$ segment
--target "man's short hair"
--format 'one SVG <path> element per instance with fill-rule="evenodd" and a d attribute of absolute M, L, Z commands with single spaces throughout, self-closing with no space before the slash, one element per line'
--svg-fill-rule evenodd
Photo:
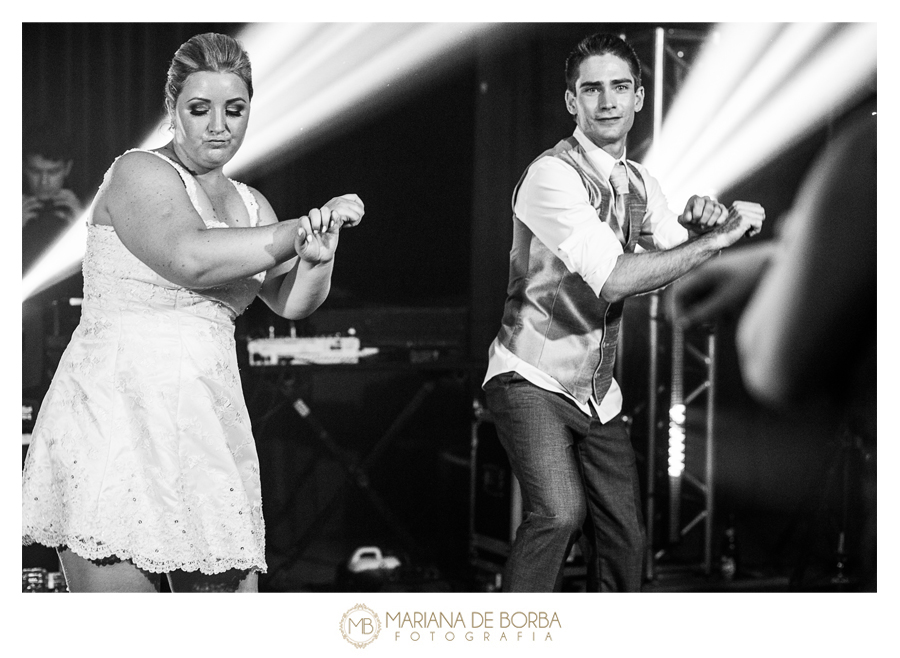
<path fill-rule="evenodd" d="M 41 156 L 47 160 L 68 162 L 73 159 L 73 146 L 67 135 L 48 124 L 40 124 L 27 129 L 23 135 L 22 151 L 23 161 L 29 156 Z"/>
<path fill-rule="evenodd" d="M 585 38 L 575 46 L 566 59 L 565 72 L 567 89 L 575 94 L 575 84 L 579 74 L 581 63 L 587 58 L 597 55 L 612 54 L 622 59 L 628 64 L 635 81 L 635 88 L 641 87 L 641 63 L 634 50 L 628 43 L 618 36 L 610 33 L 596 33 Z"/>

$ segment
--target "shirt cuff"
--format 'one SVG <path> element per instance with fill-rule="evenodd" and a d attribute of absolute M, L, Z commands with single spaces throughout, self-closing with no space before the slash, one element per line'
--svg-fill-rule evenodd
<path fill-rule="evenodd" d="M 669 214 L 653 231 L 654 242 L 657 248 L 663 250 L 672 248 L 681 244 L 687 241 L 690 235 L 687 229 L 678 222 L 677 216 L 673 214 Z"/>
<path fill-rule="evenodd" d="M 618 257 L 624 253 L 622 246 L 609 226 L 601 222 L 594 222 L 574 228 L 570 236 L 559 244 L 559 255 L 569 270 L 580 275 L 599 298 L 601 290 L 617 263 Z"/>

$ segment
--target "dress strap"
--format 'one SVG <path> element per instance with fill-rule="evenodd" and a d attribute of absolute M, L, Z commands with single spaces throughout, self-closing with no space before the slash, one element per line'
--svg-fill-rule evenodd
<path fill-rule="evenodd" d="M 230 179 L 229 178 L 243 200 L 249 216 L 251 227 L 257 227 L 259 220 L 259 204 L 254 194 L 246 184 Z"/>
<path fill-rule="evenodd" d="M 196 211 L 200 214 L 200 207 L 197 189 L 198 184 L 195 178 L 179 163 L 165 155 L 155 151 L 145 149 L 135 148 L 126 152 L 125 154 L 136 151 L 150 153 L 160 158 L 173 166 L 180 176 L 184 184 L 187 193 Z"/>

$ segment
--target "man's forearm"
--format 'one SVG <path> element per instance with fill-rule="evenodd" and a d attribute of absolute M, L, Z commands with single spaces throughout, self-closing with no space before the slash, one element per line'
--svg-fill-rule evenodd
<path fill-rule="evenodd" d="M 619 256 L 616 265 L 601 289 L 601 296 L 608 302 L 615 302 L 631 296 L 648 292 L 669 284 L 719 253 L 721 245 L 708 234 L 696 238 L 671 249 L 637 254 L 625 253 Z"/>

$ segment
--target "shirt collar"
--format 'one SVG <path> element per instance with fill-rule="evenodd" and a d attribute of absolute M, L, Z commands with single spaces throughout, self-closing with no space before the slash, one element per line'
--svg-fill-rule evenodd
<path fill-rule="evenodd" d="M 613 168 L 618 161 L 625 162 L 627 152 L 623 152 L 622 157 L 617 160 L 591 141 L 578 126 L 574 132 L 574 136 L 584 150 L 591 162 L 597 169 L 600 174 L 608 181 Z"/>

